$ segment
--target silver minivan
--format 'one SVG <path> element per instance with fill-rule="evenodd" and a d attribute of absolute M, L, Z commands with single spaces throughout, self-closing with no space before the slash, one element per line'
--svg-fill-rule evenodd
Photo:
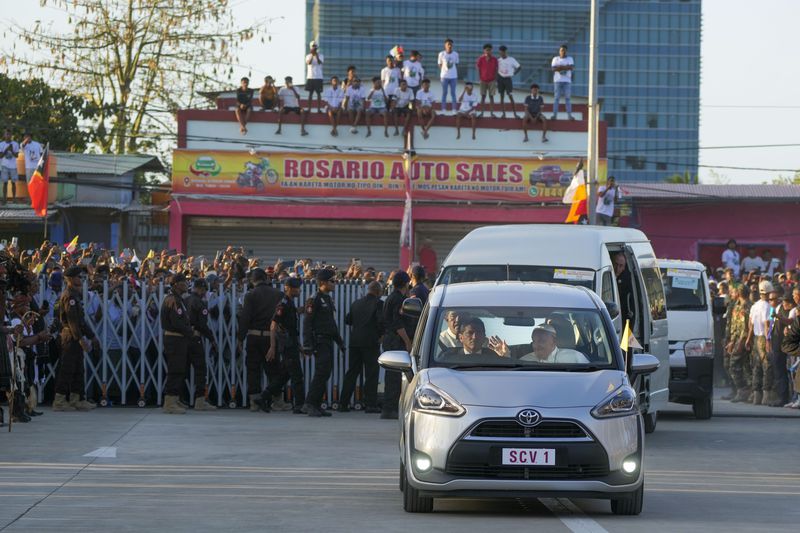
<path fill-rule="evenodd" d="M 629 375 L 645 375 L 657 369 L 658 361 L 648 353 L 634 356 L 628 370 L 607 308 L 598 296 L 586 288 L 531 282 L 481 282 L 436 286 L 422 310 L 418 299 L 406 300 L 403 312 L 421 315 L 411 354 L 403 351 L 384 352 L 379 360 L 384 369 L 404 372 L 404 386 L 400 401 L 400 483 L 406 512 L 431 512 L 435 498 L 476 497 L 512 498 L 550 496 L 582 497 L 610 499 L 613 513 L 627 515 L 640 514 L 643 500 L 644 423 Z"/>
<path fill-rule="evenodd" d="M 641 378 L 635 385 L 641 396 L 640 401 L 647 434 L 655 430 L 658 412 L 666 407 L 669 399 L 669 357 L 667 313 L 661 275 L 653 248 L 644 233 L 635 229 L 612 227 L 538 224 L 522 225 L 486 226 L 474 230 L 457 243 L 443 263 L 436 284 L 452 284 L 472 281 L 499 280 L 539 281 L 586 287 L 595 292 L 609 308 L 617 334 L 621 336 L 627 318 L 634 336 L 643 347 L 642 351 L 655 356 L 660 362 L 660 368 L 650 376 Z M 615 272 L 615 262 L 625 263 L 625 269 L 619 277 Z"/>

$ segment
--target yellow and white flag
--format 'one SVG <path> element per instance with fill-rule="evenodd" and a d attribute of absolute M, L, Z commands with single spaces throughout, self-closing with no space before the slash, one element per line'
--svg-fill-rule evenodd
<path fill-rule="evenodd" d="M 626 320 L 625 326 L 622 337 L 620 343 L 621 349 L 627 353 L 630 348 L 642 349 L 641 345 L 635 337 L 632 332 L 630 325 L 630 321 Z"/>
<path fill-rule="evenodd" d="M 79 237 L 77 234 L 72 241 L 66 246 L 66 252 L 70 254 L 74 252 L 77 247 Z"/>

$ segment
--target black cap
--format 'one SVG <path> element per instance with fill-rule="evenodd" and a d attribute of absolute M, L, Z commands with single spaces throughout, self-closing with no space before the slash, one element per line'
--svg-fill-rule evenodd
<path fill-rule="evenodd" d="M 186 282 L 187 281 L 186 276 L 180 273 L 176 274 L 172 275 L 170 279 L 170 283 L 171 285 L 175 285 L 182 282 Z"/>
<path fill-rule="evenodd" d="M 249 271 L 250 278 L 253 282 L 260 281 L 267 281 L 268 277 L 266 272 L 263 268 L 257 267 Z"/>
<path fill-rule="evenodd" d="M 301 279 L 297 278 L 290 277 L 286 282 L 286 286 L 293 288 L 298 288 L 302 287 L 303 283 Z"/>
<path fill-rule="evenodd" d="M 333 279 L 335 275 L 334 271 L 326 268 L 319 271 L 316 276 L 317 281 L 329 281 Z"/>
<path fill-rule="evenodd" d="M 399 271 L 395 273 L 392 279 L 393 285 L 404 285 L 410 283 L 410 278 L 408 274 L 404 271 Z"/>
<path fill-rule="evenodd" d="M 72 266 L 68 268 L 67 268 L 65 272 L 64 273 L 64 277 L 68 278 L 72 278 L 80 276 L 83 272 L 82 268 L 78 266 Z"/>
<path fill-rule="evenodd" d="M 193 288 L 206 289 L 207 291 L 208 287 L 208 283 L 204 278 L 200 278 L 193 281 Z"/>

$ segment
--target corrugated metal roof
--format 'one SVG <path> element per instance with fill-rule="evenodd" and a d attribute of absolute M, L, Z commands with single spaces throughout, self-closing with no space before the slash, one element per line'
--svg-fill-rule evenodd
<path fill-rule="evenodd" d="M 162 173 L 165 169 L 157 156 L 136 154 L 117 155 L 113 154 L 86 154 L 54 151 L 57 158 L 57 168 L 59 175 L 70 174 L 91 174 L 119 176 L 137 170 L 142 170 Z"/>
<path fill-rule="evenodd" d="M 623 183 L 619 185 L 623 196 L 635 199 L 647 200 L 651 199 L 666 200 L 695 200 L 699 201 L 720 200 L 736 201 L 743 200 L 800 201 L 800 185 L 773 185 L 769 184 L 753 185 L 716 185 L 694 184 L 646 183 Z"/>
<path fill-rule="evenodd" d="M 36 221 L 42 219 L 42 217 L 37 216 L 31 208 L 13 208 L 9 209 L 0 209 L 0 222 Z M 58 212 L 54 209 L 48 209 L 48 213 L 47 217 L 50 218 Z"/>
<path fill-rule="evenodd" d="M 63 208 L 95 208 L 100 209 L 123 210 L 129 206 L 129 204 L 125 203 L 90 202 L 83 202 L 80 201 L 72 203 L 58 203 L 57 206 Z"/>

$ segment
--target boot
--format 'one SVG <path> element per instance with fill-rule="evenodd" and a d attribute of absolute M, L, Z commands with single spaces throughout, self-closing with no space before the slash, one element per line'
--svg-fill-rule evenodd
<path fill-rule="evenodd" d="M 277 395 L 272 397 L 271 408 L 273 410 L 282 412 L 289 411 L 293 409 L 291 404 L 286 403 L 283 399 L 281 395 Z"/>
<path fill-rule="evenodd" d="M 750 397 L 750 391 L 746 389 L 740 389 L 735 398 L 731 400 L 734 403 L 749 402 L 748 398 Z"/>
<path fill-rule="evenodd" d="M 758 390 L 759 391 L 754 391 L 753 395 L 752 404 L 755 405 L 761 405 L 763 397 L 763 395 L 762 391 Z"/>
<path fill-rule="evenodd" d="M 77 410 L 67 399 L 66 395 L 56 393 L 52 405 L 52 411 L 75 411 Z"/>
<path fill-rule="evenodd" d="M 190 406 L 181 400 L 180 396 L 177 396 L 176 399 L 177 405 L 182 408 L 184 409 L 188 409 L 189 407 Z"/>
<path fill-rule="evenodd" d="M 69 402 L 76 410 L 81 411 L 88 411 L 96 408 L 96 405 L 94 403 L 84 400 L 80 400 L 80 395 L 76 393 L 69 394 Z"/>
<path fill-rule="evenodd" d="M 217 409 L 217 407 L 212 405 L 206 402 L 205 397 L 199 396 L 195 398 L 194 409 L 198 411 L 212 411 Z"/>
<path fill-rule="evenodd" d="M 164 398 L 164 403 L 162 409 L 164 413 L 169 414 L 185 414 L 187 411 L 178 404 L 178 396 L 166 395 Z"/>
<path fill-rule="evenodd" d="M 258 412 L 260 409 L 261 398 L 260 394 L 249 394 L 250 406 L 250 412 Z"/>

